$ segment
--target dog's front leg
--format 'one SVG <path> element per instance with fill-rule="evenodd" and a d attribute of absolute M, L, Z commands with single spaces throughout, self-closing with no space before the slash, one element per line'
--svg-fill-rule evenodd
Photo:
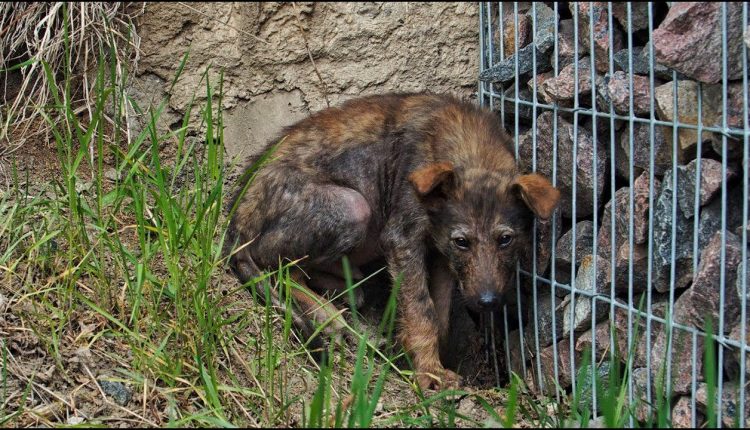
<path fill-rule="evenodd" d="M 439 359 L 439 325 L 436 310 L 429 291 L 425 263 L 425 248 L 422 241 L 410 240 L 400 240 L 398 245 L 391 248 L 387 253 L 388 266 L 394 281 L 400 278 L 399 305 L 399 340 L 412 359 L 417 383 L 423 389 L 435 389 L 458 386 L 460 378 L 457 374 L 444 368 Z"/>

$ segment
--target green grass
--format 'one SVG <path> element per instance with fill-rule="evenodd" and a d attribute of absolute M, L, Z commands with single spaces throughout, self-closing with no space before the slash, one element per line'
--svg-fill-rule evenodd
<path fill-rule="evenodd" d="M 51 129 L 60 173 L 50 183 L 40 183 L 11 166 L 13 185 L 0 195 L 0 294 L 12 310 L 1 340 L 0 425 L 12 426 L 76 424 L 69 417 L 79 417 L 86 426 L 130 425 L 161 426 L 447 427 L 488 425 L 509 427 L 523 425 L 561 426 L 576 422 L 586 426 L 593 413 L 591 399 L 582 392 L 585 383 L 550 410 L 543 406 L 550 399 L 535 399 L 518 375 L 512 375 L 509 387 L 483 391 L 463 390 L 423 393 L 412 383 L 405 357 L 398 348 L 379 349 L 377 345 L 393 343 L 397 285 L 393 289 L 380 321 L 367 337 L 357 330 L 362 322 L 353 311 L 351 325 L 359 341 L 353 346 L 331 342 L 323 363 L 314 363 L 292 329 L 291 317 L 259 304 L 254 285 L 241 286 L 228 271 L 224 254 L 228 217 L 224 210 L 230 189 L 226 177 L 236 160 L 224 160 L 221 71 L 206 69 L 199 98 L 195 94 L 179 128 L 162 133 L 157 126 L 168 99 L 155 106 L 140 106 L 125 93 L 125 82 L 106 59 L 111 53 L 101 52 L 95 80 L 96 104 L 85 123 L 72 109 L 71 76 L 57 76 L 44 64 L 54 104 L 37 107 Z M 601 412 L 609 426 L 622 426 L 629 421 L 633 409 L 625 404 L 629 374 L 620 375 L 618 358 L 611 358 L 609 380 L 594 378 Z M 131 402 L 124 407 L 101 395 L 98 378 L 123 381 L 132 393 Z M 296 287 L 286 266 L 251 281 L 284 292 Z M 125 103 L 146 118 L 144 129 L 129 142 L 121 131 Z M 668 410 L 660 407 L 656 425 L 669 426 Z M 351 304 L 356 283 L 347 275 L 347 294 Z M 172 83 L 173 88 L 189 59 L 185 54 Z M 250 178 L 263 161 L 273 156 L 272 151 L 247 172 Z M 190 123 L 192 109 L 199 109 L 201 122 Z M 578 375 L 592 369 L 584 356 Z M 459 406 L 465 401 L 474 406 L 468 413 Z M 104 173 L 113 168 L 115 181 Z M 65 29 L 63 43 L 71 43 Z"/>

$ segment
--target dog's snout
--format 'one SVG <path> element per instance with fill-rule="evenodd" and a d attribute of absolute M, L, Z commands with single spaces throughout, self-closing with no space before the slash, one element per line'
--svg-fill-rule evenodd
<path fill-rule="evenodd" d="M 480 295 L 479 300 L 479 304 L 482 309 L 488 311 L 494 309 L 498 305 L 499 299 L 497 294 L 492 292 L 485 292 Z"/>

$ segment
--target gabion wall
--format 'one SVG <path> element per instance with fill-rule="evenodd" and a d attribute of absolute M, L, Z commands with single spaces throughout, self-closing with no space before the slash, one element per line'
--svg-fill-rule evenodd
<path fill-rule="evenodd" d="M 744 427 L 750 418 L 747 385 L 750 368 L 748 353 L 748 171 L 748 54 L 750 38 L 747 3 L 671 2 L 635 3 L 577 2 L 535 3 L 481 3 L 479 96 L 481 104 L 492 107 L 516 142 L 516 157 L 522 169 L 546 174 L 563 193 L 558 213 L 549 225 L 536 224 L 535 258 L 518 266 L 517 301 L 504 309 L 505 364 L 539 394 L 566 396 L 581 387 L 595 411 L 600 409 L 594 375 L 605 381 L 615 370 L 627 378 L 627 402 L 635 411 L 631 426 L 650 417 L 661 400 L 670 402 L 672 426 L 702 426 L 709 402 L 713 402 L 719 425 Z M 717 394 L 709 399 L 711 380 Z"/>

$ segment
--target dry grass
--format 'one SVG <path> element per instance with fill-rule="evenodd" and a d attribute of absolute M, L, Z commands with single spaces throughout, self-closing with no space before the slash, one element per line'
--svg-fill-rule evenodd
<path fill-rule="evenodd" d="M 47 63 L 56 77 L 69 76 L 78 77 L 70 102 L 77 114 L 84 114 L 91 120 L 94 97 L 92 83 L 89 78 L 101 53 L 106 52 L 112 55 L 117 80 L 121 80 L 126 73 L 135 71 L 138 63 L 140 41 L 134 29 L 133 20 L 143 12 L 144 4 L 113 2 L 93 2 L 77 3 L 55 2 L 2 2 L 0 8 L 0 92 L 4 106 L 0 112 L 0 159 L 5 158 L 26 143 L 49 131 L 49 127 L 39 119 L 39 107 L 47 106 L 51 99 L 51 85 L 42 63 Z M 69 34 L 67 38 L 61 36 L 65 32 Z"/>

